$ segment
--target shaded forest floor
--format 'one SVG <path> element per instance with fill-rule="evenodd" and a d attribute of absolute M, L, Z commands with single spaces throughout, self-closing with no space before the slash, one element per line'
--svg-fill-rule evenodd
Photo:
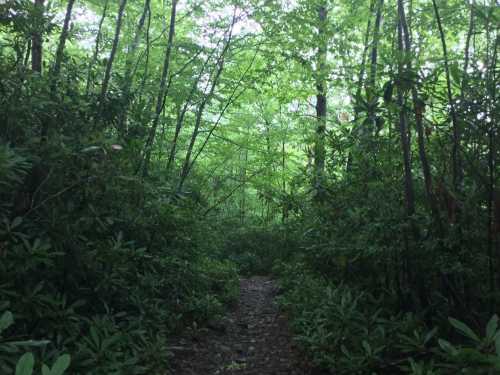
<path fill-rule="evenodd" d="M 257 375 L 310 375 L 310 371 L 305 369 L 293 345 L 286 318 L 280 311 L 275 300 L 278 289 L 274 281 L 264 277 L 257 276 L 240 281 L 240 296 L 237 306 L 224 317 L 218 321 L 209 323 L 208 328 L 189 330 L 183 337 L 176 340 L 175 344 L 170 347 L 173 356 L 170 362 L 172 367 L 170 374 L 175 375 L 205 375 L 228 374 Z"/>

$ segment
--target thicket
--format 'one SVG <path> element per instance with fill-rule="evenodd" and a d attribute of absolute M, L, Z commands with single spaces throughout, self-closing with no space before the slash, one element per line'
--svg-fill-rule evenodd
<path fill-rule="evenodd" d="M 168 361 L 168 339 L 173 332 L 217 315 L 238 296 L 238 275 L 274 273 L 282 283 L 281 303 L 287 311 L 300 348 L 322 370 L 343 374 L 494 374 L 500 371 L 499 295 L 500 194 L 498 188 L 499 131 L 498 6 L 494 1 L 384 0 L 211 1 L 108 0 L 6 0 L 0 4 L 0 372 L 60 374 L 67 370 L 76 374 L 126 374 L 162 372 Z"/>
<path fill-rule="evenodd" d="M 395 11 L 382 1 L 374 1 L 369 13 L 364 53 L 359 75 L 359 86 L 354 86 L 353 128 L 345 130 L 340 123 L 325 135 L 326 155 L 324 174 L 312 200 L 303 204 L 294 227 L 302 228 L 302 236 L 293 255 L 274 268 L 282 279 L 282 304 L 289 311 L 299 344 L 318 367 L 339 374 L 381 374 L 400 373 L 423 374 L 494 374 L 500 372 L 500 335 L 498 331 L 499 292 L 498 253 L 499 249 L 498 170 L 498 35 L 498 7 L 471 2 L 463 6 L 435 1 L 409 4 L 398 0 Z M 457 40 L 445 33 L 444 27 L 456 31 Z"/>
<path fill-rule="evenodd" d="M 0 203 L 0 373 L 24 375 L 35 373 L 58 375 L 70 366 L 71 374 L 150 374 L 164 371 L 169 357 L 167 343 L 172 333 L 194 323 L 199 324 L 222 313 L 227 305 L 237 298 L 239 285 L 235 264 L 217 257 L 216 243 L 205 242 L 212 236 L 210 224 L 196 215 L 199 204 L 190 194 L 171 194 L 175 187 L 152 168 L 148 177 L 136 172 L 142 159 L 141 146 L 131 135 L 126 141 L 114 130 L 122 109 L 122 101 L 114 91 L 102 102 L 93 91 L 89 96 L 85 91 L 87 64 L 74 57 L 64 57 L 64 68 L 58 80 L 52 67 L 46 75 L 26 65 L 12 50 L 19 52 L 25 48 L 33 32 L 58 34 L 56 25 L 43 17 L 30 1 L 0 3 L 4 31 L 0 72 Z M 40 21 L 33 30 L 32 21 Z"/>

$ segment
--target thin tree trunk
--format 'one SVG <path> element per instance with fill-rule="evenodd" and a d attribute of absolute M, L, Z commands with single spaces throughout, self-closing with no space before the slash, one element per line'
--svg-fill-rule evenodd
<path fill-rule="evenodd" d="M 150 4 L 151 0 L 145 0 L 142 14 L 139 20 L 131 47 L 127 54 L 126 64 L 124 77 L 123 98 L 123 102 L 121 110 L 121 114 L 119 120 L 119 130 L 123 135 L 125 132 L 125 127 L 127 120 L 128 109 L 130 102 L 130 95 L 133 79 L 133 63 L 140 40 L 147 16 L 150 11 Z"/>
<path fill-rule="evenodd" d="M 376 98 L 376 88 L 375 88 L 377 72 L 378 54 L 378 48 L 380 31 L 382 19 L 382 15 L 384 0 L 379 0 L 375 22 L 373 36 L 371 55 L 370 67 L 370 71 L 369 75 L 366 89 L 367 93 L 368 111 L 368 116 L 370 123 L 371 128 L 369 132 L 376 131 L 376 101 L 373 99 Z"/>
<path fill-rule="evenodd" d="M 460 139 L 461 135 L 457 116 L 451 88 L 451 82 L 448 55 L 445 36 L 438 8 L 435 0 L 432 0 L 433 6 L 438 27 L 441 41 L 444 60 L 445 73 L 446 79 L 448 100 L 450 108 L 453 130 L 453 147 L 452 151 L 453 177 L 453 185 L 456 192 L 460 191 L 460 187 L 462 180 L 462 170 L 460 154 Z"/>
<path fill-rule="evenodd" d="M 246 91 L 246 87 L 241 90 L 237 93 L 238 88 L 239 88 L 241 83 L 253 65 L 258 54 L 257 50 L 252 60 L 245 71 L 240 78 L 238 82 L 235 86 L 229 98 L 220 112 L 217 119 L 215 123 L 209 131 L 203 143 L 196 153 L 192 160 L 190 164 L 189 169 L 191 169 L 202 152 L 208 143 L 211 137 L 221 121 L 223 116 L 231 104 L 232 104 Z"/>
<path fill-rule="evenodd" d="M 42 65 L 43 43 L 42 30 L 36 30 L 32 36 L 32 46 L 31 50 L 32 56 L 32 71 L 41 74 L 42 72 Z M 43 18 L 44 16 L 44 0 L 35 0 L 35 6 L 36 12 L 38 17 Z M 42 24 L 42 22 L 39 23 Z"/>
<path fill-rule="evenodd" d="M 368 80 L 368 85 L 373 91 L 375 86 L 377 73 L 378 53 L 378 47 L 380 36 L 380 31 L 382 20 L 383 7 L 384 5 L 384 0 L 379 0 L 374 28 L 372 46 L 370 66 L 370 74 Z"/>
<path fill-rule="evenodd" d="M 103 11 L 100 19 L 97 33 L 95 41 L 95 46 L 93 55 L 89 65 L 87 76 L 86 88 L 85 92 L 87 97 L 88 97 L 92 84 L 92 69 L 95 65 L 98 57 L 100 44 L 102 36 L 102 28 L 107 12 L 108 8 L 109 0 L 105 0 Z"/>
<path fill-rule="evenodd" d="M 241 183 L 241 195 L 242 193 L 240 204 L 240 224 L 244 226 L 246 215 L 246 195 L 247 173 L 248 151 L 246 148 L 243 152 L 243 157 L 244 163 L 243 168 L 242 168 L 240 173 Z M 240 155 L 240 160 L 241 158 L 241 153 Z"/>
<path fill-rule="evenodd" d="M 375 0 L 371 0 L 369 12 L 369 17 L 367 22 L 367 26 L 364 41 L 364 47 L 362 55 L 361 67 L 357 83 L 356 98 L 361 98 L 362 91 L 365 73 L 366 67 L 366 60 L 369 48 L 369 41 L 371 28 L 372 16 L 375 4 Z M 355 106 L 354 120 L 356 121 L 359 116 L 359 106 Z"/>
<path fill-rule="evenodd" d="M 26 51 L 24 59 L 23 67 L 26 69 L 27 69 L 29 61 L 30 55 L 31 57 L 31 52 L 32 40 L 28 40 L 27 45 Z"/>
<path fill-rule="evenodd" d="M 150 54 L 151 43 L 150 40 L 151 16 L 151 10 L 148 15 L 148 19 L 147 23 L 145 36 L 146 38 L 146 44 L 145 57 L 144 70 L 142 78 L 137 91 L 139 92 L 139 100 L 141 100 L 144 89 L 149 72 Z"/>
<path fill-rule="evenodd" d="M 102 107 L 106 98 L 107 93 L 109 84 L 111 78 L 111 74 L 114 61 L 118 47 L 123 19 L 124 11 L 128 0 L 121 0 L 120 3 L 117 17 L 116 22 L 115 32 L 112 47 L 107 63 L 104 78 L 102 83 L 100 95 L 99 100 L 99 105 Z"/>
<path fill-rule="evenodd" d="M 402 85 L 397 86 L 397 101 L 399 108 L 399 129 L 401 145 L 403 155 L 404 175 L 404 188 L 406 217 L 406 221 L 415 241 L 418 241 L 419 235 L 414 221 L 415 207 L 412 168 L 411 170 L 410 142 L 408 133 L 408 129 L 406 107 L 406 100 L 404 94 Z M 410 265 L 410 254 L 409 235 L 406 229 L 403 234 L 404 243 L 404 247 L 402 263 L 402 279 L 407 279 L 410 285 L 412 278 L 412 268 Z M 398 31 L 398 50 L 402 56 L 404 50 L 403 43 L 401 19 L 401 10 L 399 10 Z M 402 77 L 404 72 L 402 58 L 398 58 L 398 77 Z M 403 304 L 405 307 L 408 303 L 407 297 L 403 295 Z M 403 8 L 402 0 L 398 0 L 398 8 Z"/>
<path fill-rule="evenodd" d="M 364 40 L 364 47 L 362 55 L 361 66 L 358 79 L 356 93 L 355 98 L 356 102 L 360 102 L 363 85 L 366 67 L 366 60 L 369 48 L 369 41 L 371 26 L 372 16 L 375 4 L 375 0 L 371 0 L 370 4 L 368 21 Z M 356 105 L 354 109 L 354 126 L 351 134 L 356 134 L 357 126 L 357 122 L 359 118 L 360 110 L 359 111 L 360 106 Z M 348 153 L 346 167 L 346 172 L 350 172 L 352 168 L 353 158 L 351 150 Z"/>
<path fill-rule="evenodd" d="M 443 235 L 443 228 L 438 206 L 434 193 L 431 170 L 425 147 L 425 139 L 423 127 L 423 118 L 425 110 L 425 104 L 422 99 L 419 98 L 418 91 L 414 84 L 412 84 L 411 91 L 414 110 L 416 130 L 417 130 L 417 140 L 420 160 L 422 165 L 422 169 L 424 177 L 425 189 L 428 202 L 431 209 L 433 220 L 439 235 Z M 410 56 L 412 52 L 411 37 L 404 12 L 402 10 L 400 17 L 403 34 L 403 41 L 407 55 Z M 411 61 L 408 65 L 408 70 L 411 70 Z"/>
<path fill-rule="evenodd" d="M 282 223 L 284 223 L 288 217 L 288 200 L 286 199 L 287 195 L 286 186 L 286 135 L 287 137 L 286 130 L 283 135 L 281 147 L 282 158 L 281 162 L 282 182 L 282 205 L 283 203 L 282 212 Z M 281 105 L 280 107 L 280 115 L 281 113 Z M 284 233 L 286 236 L 286 231 Z"/>
<path fill-rule="evenodd" d="M 55 95 L 61 68 L 64 51 L 69 32 L 69 25 L 71 20 L 73 5 L 74 7 L 75 0 L 69 0 L 67 6 L 65 17 L 62 30 L 60 36 L 53 67 L 50 73 L 50 90 L 51 96 Z M 45 141 L 48 135 L 50 124 L 49 118 L 42 121 L 41 136 L 42 141 Z"/>
<path fill-rule="evenodd" d="M 472 0 L 470 4 L 470 14 L 469 25 L 464 52 L 464 62 L 463 77 L 461 87 L 461 96 L 462 100 L 464 99 L 466 88 L 467 90 L 468 78 L 468 71 L 470 55 L 470 48 L 471 38 L 474 32 L 475 23 L 474 20 L 474 7 L 476 1 Z"/>
<path fill-rule="evenodd" d="M 496 279 L 498 275 L 497 268 L 499 244 L 497 229 L 495 228 L 498 217 L 496 217 L 495 207 L 498 197 L 497 186 L 497 155 L 496 138 L 498 134 L 498 127 L 495 121 L 491 121 L 489 126 L 488 135 L 489 142 L 488 159 L 489 178 L 488 185 L 488 218 L 488 247 L 489 269 L 489 290 L 491 298 L 490 301 L 491 305 L 490 312 L 493 313 L 496 309 L 496 302 L 494 297 L 496 290 Z M 488 96 L 490 99 L 487 105 L 487 111 L 489 116 L 494 115 L 494 99 L 497 98 L 497 91 L 498 78 L 496 75 L 497 69 L 498 47 L 500 40 L 500 35 L 497 33 L 493 42 L 493 46 L 491 46 L 491 19 L 488 19 L 487 28 L 487 40 L 486 63 L 487 67 L 486 85 Z"/>
<path fill-rule="evenodd" d="M 494 214 L 495 186 L 495 153 L 494 130 L 492 125 L 488 132 L 488 138 L 489 142 L 488 147 L 488 170 L 489 174 L 488 191 L 488 232 L 487 249 L 489 272 L 489 291 L 491 296 L 493 296 L 495 291 L 495 273 L 494 260 L 495 256 L 494 253 L 495 245 Z M 490 312 L 494 312 L 494 306 L 495 302 L 493 298 L 490 298 Z"/>
<path fill-rule="evenodd" d="M 68 37 L 69 31 L 69 27 L 71 19 L 73 7 L 76 0 L 68 0 L 68 2 L 64 22 L 63 27 L 60 35 L 59 42 L 56 53 L 55 60 L 53 67 L 51 76 L 52 84 L 51 90 L 54 91 L 57 85 L 57 81 L 60 73 L 65 46 Z"/>
<path fill-rule="evenodd" d="M 219 60 L 217 70 L 209 92 L 202 101 L 197 111 L 196 115 L 194 128 L 183 165 L 178 186 L 177 191 L 181 191 L 184 183 L 190 171 L 191 157 L 196 140 L 199 133 L 199 129 L 201 125 L 202 119 L 206 106 L 210 101 L 212 97 L 221 74 L 223 70 L 224 62 L 224 58 L 225 50 Z M 228 42 L 227 46 L 230 44 Z"/>
<path fill-rule="evenodd" d="M 413 176 L 411 167 L 410 146 L 408 130 L 406 107 L 406 101 L 404 95 L 404 88 L 400 85 L 398 88 L 398 104 L 400 109 L 399 118 L 399 128 L 401 144 L 403 154 L 404 172 L 404 176 L 406 211 L 407 218 L 411 227 L 414 239 L 417 240 L 419 237 L 418 231 L 414 222 L 415 207 L 415 203 L 413 181 Z M 399 25 L 398 28 L 398 48 L 400 52 L 404 54 L 402 22 L 402 15 L 404 15 L 404 10 L 402 0 L 398 0 Z M 398 63 L 398 76 L 403 77 L 405 72 L 401 58 Z"/>
<path fill-rule="evenodd" d="M 233 31 L 236 20 L 236 12 L 235 10 L 229 30 L 229 35 L 221 53 L 217 60 L 216 67 L 216 71 L 209 92 L 203 99 L 197 110 L 194 128 L 183 165 L 177 190 L 179 192 L 181 191 L 184 183 L 191 169 L 191 156 L 199 133 L 199 129 L 201 124 L 204 111 L 206 107 L 212 99 L 214 92 L 224 68 L 224 64 L 225 56 L 231 44 Z"/>
<path fill-rule="evenodd" d="M 144 164 L 143 173 L 145 177 L 148 173 L 148 169 L 154 140 L 160 117 L 167 95 L 167 83 L 170 67 L 171 54 L 175 31 L 175 26 L 177 6 L 178 0 L 172 0 L 170 20 L 169 31 L 166 51 L 164 60 L 163 69 L 156 105 L 155 113 L 149 135 L 146 143 Z"/>
<path fill-rule="evenodd" d="M 196 79 L 193 83 L 191 89 L 182 109 L 178 115 L 176 122 L 176 126 L 173 138 L 171 144 L 169 156 L 166 169 L 168 175 L 175 159 L 177 147 L 177 143 L 183 124 L 185 115 L 189 106 L 194 95 L 208 63 L 215 50 L 214 49 L 210 55 L 206 58 L 204 63 Z"/>
<path fill-rule="evenodd" d="M 315 200 L 321 203 L 324 199 L 324 173 L 326 152 L 325 147 L 326 121 L 327 111 L 327 82 L 326 77 L 327 39 L 327 34 L 328 10 L 323 2 L 318 9 L 318 36 L 319 40 L 318 51 L 316 57 L 317 62 L 316 75 L 316 113 L 317 121 L 314 148 L 314 178 Z"/>

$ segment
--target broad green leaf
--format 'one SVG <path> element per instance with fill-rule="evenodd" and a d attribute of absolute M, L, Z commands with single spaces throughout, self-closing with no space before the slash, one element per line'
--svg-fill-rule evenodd
<path fill-rule="evenodd" d="M 94 326 L 91 326 L 90 330 L 90 334 L 93 341 L 96 347 L 99 347 L 100 345 L 100 341 L 96 330 Z"/>
<path fill-rule="evenodd" d="M 51 375 L 63 375 L 64 373 L 68 368 L 71 360 L 70 355 L 66 354 L 64 354 L 58 358 L 52 368 Z"/>
<path fill-rule="evenodd" d="M 439 346 L 446 352 L 450 354 L 455 355 L 457 354 L 457 350 L 456 349 L 452 344 L 445 340 L 441 339 L 439 339 L 438 342 Z"/>
<path fill-rule="evenodd" d="M 91 146 L 87 147 L 80 151 L 83 153 L 86 153 L 96 151 L 101 149 L 101 147 L 97 146 Z"/>
<path fill-rule="evenodd" d="M 500 358 L 500 335 L 497 335 L 495 342 L 496 353 Z"/>
<path fill-rule="evenodd" d="M 362 345 L 368 355 L 371 355 L 372 351 L 371 352 L 371 347 L 367 341 L 365 340 L 363 340 L 362 343 Z"/>
<path fill-rule="evenodd" d="M 427 344 L 434 336 L 437 332 L 437 327 L 436 327 L 431 330 L 431 331 L 427 333 L 424 340 L 424 344 Z"/>
<path fill-rule="evenodd" d="M 25 353 L 19 360 L 16 366 L 16 368 L 15 375 L 31 375 L 33 374 L 34 362 L 34 357 L 32 353 Z"/>
<path fill-rule="evenodd" d="M 460 69 L 457 63 L 454 63 L 450 65 L 450 73 L 452 78 L 454 82 L 458 85 L 460 84 L 462 78 Z"/>
<path fill-rule="evenodd" d="M 492 316 L 492 317 L 488 323 L 486 329 L 486 335 L 487 339 L 491 341 L 494 337 L 496 333 L 498 326 L 498 321 L 499 319 L 497 315 L 496 314 Z"/>
<path fill-rule="evenodd" d="M 42 370 L 42 375 L 51 375 L 51 372 L 48 366 L 44 364 L 43 363 Z"/>
<path fill-rule="evenodd" d="M 14 322 L 13 316 L 11 312 L 9 311 L 7 311 L 3 313 L 0 319 L 0 333 L 12 325 Z"/>
<path fill-rule="evenodd" d="M 481 341 L 479 337 L 474 333 L 472 329 L 467 326 L 466 324 L 458 320 L 451 318 L 449 318 L 449 320 L 450 324 L 463 334 L 465 336 L 477 342 Z"/>
<path fill-rule="evenodd" d="M 40 347 L 48 345 L 50 342 L 50 340 L 27 340 L 23 341 L 17 341 L 9 342 L 12 344 L 17 346 L 32 347 Z"/>
<path fill-rule="evenodd" d="M 23 220 L 22 217 L 16 217 L 11 223 L 10 228 L 13 229 L 17 227 L 21 224 Z"/>

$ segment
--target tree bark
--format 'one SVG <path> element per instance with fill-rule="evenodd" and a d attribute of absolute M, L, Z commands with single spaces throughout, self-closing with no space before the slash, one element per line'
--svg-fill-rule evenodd
<path fill-rule="evenodd" d="M 147 16 L 150 11 L 150 6 L 151 0 L 145 0 L 143 10 L 137 26 L 134 38 L 129 51 L 127 51 L 127 57 L 124 77 L 123 98 L 123 105 L 119 121 L 119 131 L 123 135 L 125 131 L 125 125 L 126 127 L 128 109 L 130 102 L 130 93 L 133 81 L 133 63 L 140 40 Z"/>
<path fill-rule="evenodd" d="M 104 78 L 102 83 L 100 95 L 99 100 L 99 104 L 102 108 L 107 94 L 109 83 L 111 78 L 111 74 L 114 61 L 118 47 L 119 42 L 123 18 L 124 11 L 128 0 L 121 0 L 120 3 L 117 17 L 116 22 L 115 32 L 112 47 L 107 63 Z"/>
<path fill-rule="evenodd" d="M 474 18 L 474 7 L 476 1 L 472 0 L 470 4 L 470 10 L 469 27 L 466 39 L 466 42 L 464 52 L 464 60 L 463 77 L 461 87 L 461 97 L 463 102 L 463 98 L 464 99 L 468 81 L 468 73 L 467 71 L 469 66 L 470 52 L 470 45 L 472 36 L 474 32 L 475 23 Z"/>
<path fill-rule="evenodd" d="M 175 31 L 176 13 L 178 0 L 172 0 L 170 20 L 169 31 L 166 51 L 164 60 L 163 69 L 161 80 L 156 103 L 156 107 L 154 116 L 148 139 L 146 143 L 143 173 L 144 177 L 148 174 L 148 170 L 153 144 L 161 113 L 166 99 L 167 91 L 167 82 L 170 69 L 170 61 Z"/>
<path fill-rule="evenodd" d="M 446 41 L 441 19 L 437 5 L 436 0 L 432 0 L 432 2 L 439 31 L 442 47 L 447 88 L 447 95 L 450 108 L 453 130 L 452 166 L 453 170 L 453 185 L 456 192 L 460 191 L 460 187 L 462 180 L 462 170 L 460 154 L 460 144 L 461 132 L 460 130 L 454 102 L 451 87 L 451 82 L 448 55 Z"/>
<path fill-rule="evenodd" d="M 182 109 L 178 115 L 176 122 L 176 126 L 173 138 L 171 144 L 169 156 L 167 163 L 166 169 L 168 175 L 170 171 L 176 156 L 177 144 L 178 138 L 182 129 L 183 124 L 185 115 L 198 86 L 198 85 L 213 54 L 215 51 L 214 49 L 205 60 L 203 65 L 196 79 L 193 83 L 191 89 Z"/>
<path fill-rule="evenodd" d="M 88 97 L 92 84 L 92 67 L 96 64 L 99 52 L 99 48 L 102 36 L 102 28 L 107 12 L 108 8 L 109 0 L 105 0 L 102 14 L 100 19 L 97 33 L 95 41 L 95 45 L 93 55 L 91 61 L 89 65 L 87 76 L 86 88 L 85 92 L 87 97 Z"/>
<path fill-rule="evenodd" d="M 75 0 L 69 0 L 67 6 L 65 17 L 62 30 L 60 36 L 53 67 L 50 73 L 50 93 L 53 98 L 56 92 L 56 91 L 61 68 L 64 52 L 66 41 L 68 37 L 69 31 L 69 25 L 71 20 L 73 5 L 74 7 Z M 49 118 L 42 121 L 41 136 L 42 141 L 45 141 L 48 135 L 50 124 Z"/>
<path fill-rule="evenodd" d="M 377 129 L 376 119 L 377 99 L 375 84 L 376 85 L 377 68 L 378 58 L 378 47 L 380 31 L 382 20 L 382 15 L 384 0 L 379 0 L 374 27 L 372 45 L 370 65 L 370 71 L 366 89 L 368 108 L 368 117 L 371 128 L 369 130 L 370 134 Z"/>
<path fill-rule="evenodd" d="M 42 72 L 42 63 L 43 47 L 43 43 L 42 30 L 35 30 L 32 36 L 32 45 L 31 49 L 32 57 L 32 71 L 41 74 Z M 35 0 L 35 8 L 38 18 L 39 16 L 42 20 L 44 16 L 44 0 Z M 40 25 L 44 23 L 40 22 Z"/>
<path fill-rule="evenodd" d="M 431 211 L 435 227 L 440 237 L 443 233 L 443 228 L 438 206 L 434 193 L 431 170 L 425 147 L 425 139 L 423 127 L 423 118 L 425 110 L 425 104 L 422 99 L 419 98 L 418 91 L 416 87 L 416 83 L 412 83 L 411 90 L 417 134 L 417 140 L 420 160 L 424 177 L 425 189 L 427 198 Z M 407 54 L 411 55 L 412 51 L 411 40 L 411 35 L 405 18 L 404 10 L 402 10 L 400 16 L 403 35 L 404 48 Z M 411 72 L 411 62 L 409 62 L 407 69 Z"/>
<path fill-rule="evenodd" d="M 366 60 L 369 48 L 369 41 L 371 26 L 372 16 L 375 4 L 375 0 L 371 0 L 370 4 L 369 13 L 365 35 L 364 42 L 364 47 L 361 62 L 361 66 L 358 79 L 356 92 L 355 97 L 356 103 L 360 103 L 363 86 L 366 67 Z M 354 125 L 350 135 L 357 133 L 358 126 L 357 122 L 359 118 L 360 110 L 359 104 L 354 107 Z M 346 172 L 348 173 L 352 170 L 353 158 L 352 151 L 349 151 L 348 153 L 346 165 Z"/>
<path fill-rule="evenodd" d="M 415 204 L 412 169 L 411 170 L 410 144 L 409 140 L 406 107 L 406 101 L 404 95 L 404 88 L 399 83 L 397 99 L 400 110 L 399 117 L 399 128 L 402 151 L 403 155 L 405 196 L 407 221 L 408 219 L 415 240 L 418 240 L 419 236 L 413 217 L 415 213 Z M 404 54 L 403 36 L 402 15 L 404 15 L 403 0 L 398 0 L 399 25 L 398 26 L 398 48 L 401 54 Z M 401 58 L 398 62 L 398 75 L 400 81 L 405 73 L 405 72 Z"/>
<path fill-rule="evenodd" d="M 64 21 L 62 30 L 60 35 L 59 42 L 56 53 L 55 61 L 53 67 L 51 76 L 52 82 L 52 86 L 51 88 L 53 92 L 57 85 L 57 81 L 60 73 L 65 46 L 68 37 L 69 31 L 69 27 L 71 19 L 73 7 L 76 0 L 68 0 L 68 2 Z"/>
<path fill-rule="evenodd" d="M 318 38 L 319 42 L 316 57 L 316 99 L 316 118 L 317 122 L 314 146 L 314 175 L 313 183 L 315 191 L 315 201 L 321 202 L 325 199 L 324 188 L 324 173 L 326 152 L 325 147 L 326 121 L 327 113 L 327 82 L 326 77 L 327 39 L 327 33 L 328 11 L 324 2 L 318 7 Z"/>
<path fill-rule="evenodd" d="M 183 165 L 178 186 L 177 187 L 177 192 L 182 191 L 183 185 L 191 169 L 191 158 L 193 151 L 199 132 L 205 108 L 210 103 L 224 68 L 224 64 L 225 56 L 231 44 L 234 26 L 236 22 L 236 12 L 235 10 L 231 23 L 227 40 L 217 60 L 214 77 L 208 94 L 204 97 L 198 108 L 195 119 L 195 124 Z"/>

